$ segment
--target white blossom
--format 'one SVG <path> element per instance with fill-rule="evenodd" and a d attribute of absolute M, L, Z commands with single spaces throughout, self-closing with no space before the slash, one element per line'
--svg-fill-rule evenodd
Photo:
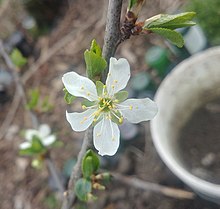
<path fill-rule="evenodd" d="M 82 108 L 86 111 L 79 113 L 75 112 L 71 113 L 66 112 L 66 117 L 71 126 L 74 131 L 84 131 L 92 124 L 94 124 L 93 139 L 95 148 L 98 150 L 100 155 L 107 155 L 111 156 L 115 154 L 119 146 L 119 142 L 120 134 L 118 126 L 125 119 L 132 123 L 137 123 L 150 120 L 157 114 L 157 107 L 155 103 L 148 98 L 140 99 L 134 99 L 120 100 L 120 91 L 125 88 L 130 77 L 130 67 L 128 62 L 126 59 L 122 58 L 118 60 L 115 57 L 110 59 L 109 71 L 106 82 L 106 85 L 103 84 L 100 93 L 100 86 L 96 85 L 89 79 L 80 75 L 75 72 L 69 72 L 63 75 L 62 80 L 67 91 L 74 96 L 82 97 L 90 101 L 90 105 L 82 105 Z"/>
<path fill-rule="evenodd" d="M 24 137 L 26 141 L 20 144 L 20 149 L 26 149 L 31 147 L 32 145 L 32 141 L 34 136 L 36 136 L 41 142 L 45 147 L 49 146 L 55 142 L 56 140 L 56 136 L 52 134 L 51 135 L 51 130 L 49 126 L 46 124 L 41 124 L 38 130 L 34 129 L 27 129 L 25 132 L 25 133 Z"/>

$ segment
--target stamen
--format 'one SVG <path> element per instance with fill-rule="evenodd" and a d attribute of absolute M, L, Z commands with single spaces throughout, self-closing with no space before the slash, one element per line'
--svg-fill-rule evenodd
<path fill-rule="evenodd" d="M 118 80 L 114 80 L 114 83 L 118 83 Z"/>
<path fill-rule="evenodd" d="M 133 108 L 132 104 L 131 106 L 130 104 L 129 109 L 132 110 Z"/>

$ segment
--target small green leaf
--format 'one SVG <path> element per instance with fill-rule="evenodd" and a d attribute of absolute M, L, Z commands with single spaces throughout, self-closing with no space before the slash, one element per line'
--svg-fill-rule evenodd
<path fill-rule="evenodd" d="M 95 54 L 101 57 L 102 55 L 101 56 L 102 53 L 101 48 L 97 43 L 95 39 L 93 41 L 92 39 L 91 48 L 90 46 L 90 51 L 94 52 Z"/>
<path fill-rule="evenodd" d="M 21 67 L 25 65 L 27 63 L 27 59 L 24 57 L 23 56 L 19 50 L 17 49 L 13 49 L 12 54 L 11 52 L 10 57 L 13 63 L 16 67 Z"/>
<path fill-rule="evenodd" d="M 76 97 L 75 96 L 70 94 L 66 89 L 65 87 L 63 90 L 65 94 L 64 96 L 64 100 L 65 100 L 67 104 L 71 104 L 75 99 Z"/>
<path fill-rule="evenodd" d="M 42 102 L 41 106 L 42 112 L 48 112 L 52 110 L 53 109 L 53 105 L 49 102 L 49 96 L 45 96 L 45 97 Z"/>
<path fill-rule="evenodd" d="M 131 9 L 137 2 L 137 0 L 129 0 L 128 10 L 132 10 Z"/>
<path fill-rule="evenodd" d="M 105 85 L 100 81 L 96 81 L 96 87 L 98 96 L 102 96 L 103 94 L 103 89 Z M 106 93 L 106 90 L 105 91 Z"/>
<path fill-rule="evenodd" d="M 39 89 L 34 89 L 29 91 L 29 96 L 30 98 L 26 106 L 29 110 L 33 110 L 38 105 L 40 94 Z"/>
<path fill-rule="evenodd" d="M 86 201 L 88 200 L 88 196 L 90 192 L 91 194 L 92 188 L 91 181 L 90 181 L 86 179 L 82 178 L 78 180 L 76 181 L 78 182 L 76 182 L 74 190 L 78 198 L 82 201 Z"/>
<path fill-rule="evenodd" d="M 154 33 L 158 34 L 167 39 L 177 46 L 180 47 L 182 47 L 184 44 L 184 40 L 181 34 L 173 30 L 162 28 L 152 28 L 148 30 L 152 31 Z"/>
<path fill-rule="evenodd" d="M 196 13 L 194 12 L 184 12 L 186 13 L 182 13 L 174 15 L 163 14 L 157 15 L 145 21 L 144 29 L 155 28 L 160 28 L 175 29 L 190 26 L 192 26 L 196 24 L 192 21 L 191 20 L 195 17 Z"/>
<path fill-rule="evenodd" d="M 126 91 L 121 91 L 117 92 L 114 96 L 116 100 L 118 100 L 119 103 L 125 101 L 128 97 L 128 92 Z"/>
<path fill-rule="evenodd" d="M 106 61 L 101 55 L 101 49 L 99 45 L 97 44 L 95 40 L 93 40 L 91 46 L 90 50 L 86 50 L 84 53 L 84 57 L 86 65 L 86 69 L 88 77 L 92 80 L 95 81 L 95 80 L 99 80 L 102 72 L 107 66 L 107 62 Z"/>
<path fill-rule="evenodd" d="M 82 161 L 82 171 L 83 175 L 85 178 L 89 178 L 93 173 L 97 171 L 100 165 L 99 159 L 95 153 L 91 150 L 88 150 L 85 155 Z"/>

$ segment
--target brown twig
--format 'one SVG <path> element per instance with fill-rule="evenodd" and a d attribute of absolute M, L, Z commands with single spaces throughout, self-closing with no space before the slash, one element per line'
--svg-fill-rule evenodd
<path fill-rule="evenodd" d="M 108 61 L 109 60 L 111 56 L 113 56 L 116 50 L 118 45 L 116 43 L 118 42 L 120 34 L 120 18 L 121 14 L 122 0 L 109 0 L 109 4 L 107 16 L 107 21 L 105 35 L 104 41 L 103 52 L 102 54 L 104 58 Z M 72 172 L 71 177 L 68 184 L 68 189 L 64 194 L 64 198 L 62 206 L 62 209 L 70 209 L 75 199 L 75 194 L 73 191 L 74 186 L 77 180 L 80 178 L 81 174 L 81 165 L 83 157 L 88 149 L 92 141 L 92 128 L 90 127 L 86 132 L 83 141 L 82 147 L 78 155 L 77 162 Z M 102 78 L 105 81 L 107 74 L 107 69 Z"/>
<path fill-rule="evenodd" d="M 193 199 L 195 196 L 195 194 L 191 192 L 185 190 L 174 188 L 169 187 L 160 185 L 155 183 L 147 182 L 134 177 L 130 177 L 122 175 L 118 173 L 112 173 L 112 175 L 115 180 L 134 188 L 141 189 L 145 191 L 153 192 L 164 195 L 170 197 L 180 199 Z"/>

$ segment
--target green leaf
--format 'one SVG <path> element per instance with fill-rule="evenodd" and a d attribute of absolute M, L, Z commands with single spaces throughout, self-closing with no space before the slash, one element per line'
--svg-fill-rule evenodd
<path fill-rule="evenodd" d="M 27 59 L 24 57 L 23 56 L 19 50 L 17 49 L 13 49 L 12 53 L 10 55 L 11 60 L 16 67 L 20 67 L 24 66 L 27 62 Z"/>
<path fill-rule="evenodd" d="M 99 159 L 95 153 L 91 150 L 88 150 L 85 155 L 82 161 L 82 171 L 84 178 L 89 178 L 93 173 L 97 171 L 100 165 Z"/>
<path fill-rule="evenodd" d="M 95 39 L 93 41 L 92 39 L 91 48 L 90 46 L 90 51 L 94 52 L 95 54 L 101 57 L 102 55 L 101 56 L 102 52 L 100 46 L 98 45 Z"/>
<path fill-rule="evenodd" d="M 102 72 L 107 66 L 107 62 L 106 61 L 101 55 L 101 49 L 99 45 L 97 44 L 95 40 L 93 40 L 91 46 L 90 50 L 86 50 L 84 53 L 84 57 L 86 65 L 86 69 L 88 77 L 92 80 L 95 81 L 95 80 L 99 80 Z"/>
<path fill-rule="evenodd" d="M 129 0 L 128 10 L 132 10 L 130 9 L 136 4 L 138 0 Z"/>
<path fill-rule="evenodd" d="M 194 12 L 184 12 L 186 13 L 182 13 L 174 15 L 163 14 L 157 15 L 145 21 L 144 29 L 154 28 L 161 28 L 174 29 L 191 26 L 195 25 L 195 22 L 191 21 L 195 16 L 197 14 Z"/>
<path fill-rule="evenodd" d="M 38 105 L 40 94 L 39 89 L 33 89 L 32 91 L 31 89 L 29 93 L 30 101 L 29 100 L 26 106 L 28 109 L 33 110 Z"/>
<path fill-rule="evenodd" d="M 53 109 L 53 105 L 49 102 L 49 96 L 45 96 L 45 97 L 42 102 L 41 106 L 42 112 L 47 112 L 52 110 Z"/>
<path fill-rule="evenodd" d="M 65 94 L 64 96 L 64 100 L 65 100 L 67 104 L 71 104 L 75 99 L 76 97 L 75 96 L 70 94 L 66 89 L 65 87 L 63 90 Z"/>
<path fill-rule="evenodd" d="M 89 192 L 90 194 L 92 190 L 92 186 L 91 181 L 90 181 L 86 179 L 82 178 L 78 180 L 76 181 L 78 182 L 76 182 L 74 190 L 78 198 L 82 201 L 87 201 L 88 199 Z"/>
<path fill-rule="evenodd" d="M 114 96 L 117 101 L 118 99 L 119 104 L 120 103 L 124 101 L 128 98 L 128 92 L 126 91 L 120 91 L 118 92 L 114 95 Z"/>
<path fill-rule="evenodd" d="M 184 40 L 181 34 L 173 30 L 168 29 L 164 28 L 152 28 L 148 30 L 152 31 L 154 33 L 158 34 L 167 39 L 177 46 L 180 47 L 182 47 L 184 44 Z"/>

